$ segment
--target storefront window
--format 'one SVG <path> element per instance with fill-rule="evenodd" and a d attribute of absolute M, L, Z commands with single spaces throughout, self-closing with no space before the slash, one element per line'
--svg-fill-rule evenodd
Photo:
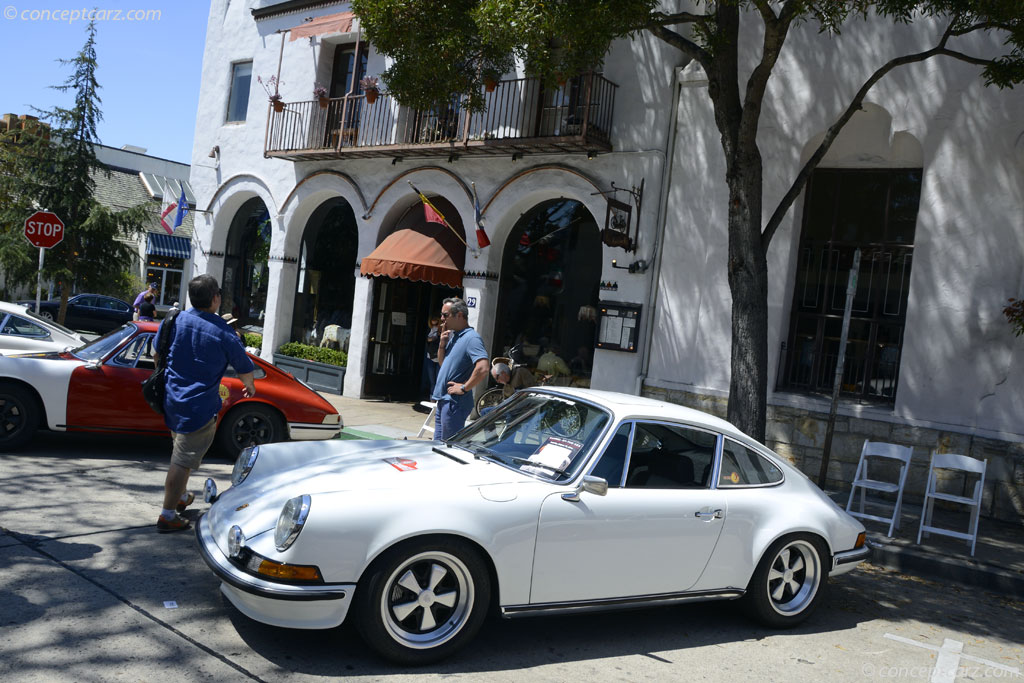
<path fill-rule="evenodd" d="M 148 258 L 146 283 L 157 283 L 159 287 L 156 304 L 160 306 L 171 306 L 176 300 L 180 303 L 182 276 L 183 278 L 184 259 L 150 255 Z"/>

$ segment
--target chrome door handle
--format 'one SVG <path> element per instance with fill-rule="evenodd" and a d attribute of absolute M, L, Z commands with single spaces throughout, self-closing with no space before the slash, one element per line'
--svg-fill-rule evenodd
<path fill-rule="evenodd" d="M 721 519 L 723 515 L 723 512 L 720 508 L 711 512 L 703 512 L 699 511 L 694 513 L 695 518 L 703 519 L 706 518 L 717 519 Z"/>

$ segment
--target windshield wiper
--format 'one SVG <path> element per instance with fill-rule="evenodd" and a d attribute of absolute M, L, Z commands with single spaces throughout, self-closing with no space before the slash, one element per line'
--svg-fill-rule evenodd
<path fill-rule="evenodd" d="M 448 447 L 455 447 L 464 450 L 473 454 L 475 458 L 480 459 L 488 456 L 493 457 L 495 455 L 493 451 L 481 445 L 475 444 L 467 444 L 459 442 L 445 442 Z"/>
<path fill-rule="evenodd" d="M 539 462 L 519 457 L 510 457 L 509 460 L 514 463 L 534 467 L 538 467 L 552 472 L 561 476 L 568 476 L 569 472 L 563 469 Z"/>
<path fill-rule="evenodd" d="M 439 447 L 435 446 L 432 447 L 432 451 L 462 464 L 468 464 L 468 462 L 461 459 L 457 457 L 451 453 Z"/>

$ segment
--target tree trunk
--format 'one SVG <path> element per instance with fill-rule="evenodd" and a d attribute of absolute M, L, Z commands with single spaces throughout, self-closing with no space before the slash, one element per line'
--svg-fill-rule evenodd
<path fill-rule="evenodd" d="M 760 155 L 755 144 L 747 144 L 743 160 L 733 164 L 728 176 L 729 196 L 728 228 L 729 232 L 728 263 L 728 280 L 732 297 L 732 323 L 731 366 L 728 420 L 754 439 L 762 442 L 765 436 L 767 392 L 767 263 L 761 240 L 762 167 Z"/>

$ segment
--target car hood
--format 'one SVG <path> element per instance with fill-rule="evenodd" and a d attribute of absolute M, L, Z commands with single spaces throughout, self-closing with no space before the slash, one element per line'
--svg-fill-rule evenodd
<path fill-rule="evenodd" d="M 274 526 L 284 503 L 291 498 L 306 494 L 314 497 L 356 490 L 362 495 L 371 490 L 377 498 L 414 489 L 421 493 L 427 491 L 441 499 L 454 495 L 456 489 L 479 488 L 486 498 L 485 489 L 495 490 L 495 496 L 508 497 L 507 484 L 540 483 L 538 479 L 484 459 L 476 459 L 468 452 L 436 442 L 412 441 L 334 441 L 262 445 L 251 472 L 242 483 L 224 491 L 210 510 L 211 520 L 215 528 L 221 529 L 244 520 L 248 529 L 268 530 Z"/>

